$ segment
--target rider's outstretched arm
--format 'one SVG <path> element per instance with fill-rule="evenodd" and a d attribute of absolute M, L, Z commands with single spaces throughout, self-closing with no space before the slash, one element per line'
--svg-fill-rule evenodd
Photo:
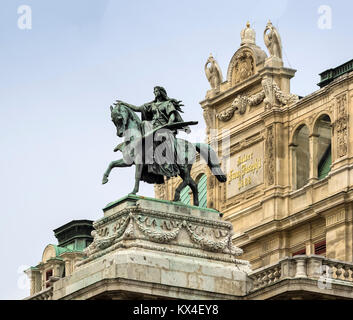
<path fill-rule="evenodd" d="M 118 100 L 117 101 L 118 103 L 122 103 L 123 104 L 131 109 L 136 112 L 142 112 L 144 105 L 140 106 L 135 106 L 131 104 Z"/>

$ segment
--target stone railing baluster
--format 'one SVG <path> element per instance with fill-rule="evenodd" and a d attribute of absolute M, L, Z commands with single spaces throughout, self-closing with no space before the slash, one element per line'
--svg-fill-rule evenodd
<path fill-rule="evenodd" d="M 317 255 L 307 256 L 296 256 L 292 258 L 284 258 L 278 262 L 278 264 L 262 268 L 258 272 L 254 272 L 249 276 L 253 281 L 253 286 L 252 291 L 260 289 L 273 284 L 281 280 L 300 278 L 307 278 L 320 281 L 324 278 L 335 280 L 335 279 L 349 282 L 353 282 L 353 264 L 351 263 L 332 260 Z"/>

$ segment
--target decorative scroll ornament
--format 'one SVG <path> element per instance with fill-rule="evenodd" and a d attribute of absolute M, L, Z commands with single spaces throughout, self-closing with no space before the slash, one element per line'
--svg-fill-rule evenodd
<path fill-rule="evenodd" d="M 218 114 L 217 113 L 217 118 L 222 121 L 225 122 L 230 120 L 233 116 L 235 112 L 239 112 L 239 114 L 243 115 L 246 111 L 247 107 L 250 106 L 250 107 L 258 105 L 264 100 L 265 96 L 264 90 L 252 96 L 240 96 L 236 97 L 232 103 L 230 108 L 228 108 L 224 111 Z"/>
<path fill-rule="evenodd" d="M 274 107 L 280 107 L 285 105 L 289 105 L 295 103 L 299 100 L 298 96 L 293 94 L 287 94 L 283 93 L 275 82 L 270 78 L 265 77 L 262 81 L 262 85 L 265 93 L 265 97 L 264 101 L 265 105 L 265 109 L 271 109 Z"/>

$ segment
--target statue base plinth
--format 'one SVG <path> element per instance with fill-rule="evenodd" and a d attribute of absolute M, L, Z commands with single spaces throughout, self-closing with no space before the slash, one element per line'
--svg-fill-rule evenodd
<path fill-rule="evenodd" d="M 139 298 L 196 299 L 239 299 L 248 292 L 250 284 L 247 274 L 251 270 L 248 261 L 236 259 L 243 251 L 233 246 L 231 239 L 233 233 L 231 224 L 221 220 L 219 212 L 215 210 L 196 207 L 168 201 L 130 195 L 108 205 L 104 210 L 104 217 L 94 223 L 95 233 L 93 242 L 86 250 L 87 257 L 76 264 L 74 273 L 54 283 L 53 299 L 81 299 L 98 298 L 121 299 Z"/>
<path fill-rule="evenodd" d="M 265 67 L 278 68 L 282 68 L 284 65 L 283 60 L 277 57 L 273 57 L 267 58 L 264 65 Z"/>

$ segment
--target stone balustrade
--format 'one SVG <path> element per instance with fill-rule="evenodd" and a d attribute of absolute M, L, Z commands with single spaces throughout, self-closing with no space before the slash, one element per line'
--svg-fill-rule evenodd
<path fill-rule="evenodd" d="M 26 300 L 52 300 L 53 294 L 53 287 L 51 286 L 25 299 Z"/>
<path fill-rule="evenodd" d="M 314 280 L 317 280 L 324 285 L 328 283 L 340 283 L 353 284 L 353 263 L 349 263 L 337 260 L 327 259 L 323 256 L 313 255 L 308 256 L 304 255 L 300 255 L 292 257 L 287 257 L 282 259 L 277 263 L 258 269 L 249 274 L 249 276 L 252 281 L 252 287 L 251 292 L 268 286 L 285 279 L 293 279 L 306 278 Z"/>

